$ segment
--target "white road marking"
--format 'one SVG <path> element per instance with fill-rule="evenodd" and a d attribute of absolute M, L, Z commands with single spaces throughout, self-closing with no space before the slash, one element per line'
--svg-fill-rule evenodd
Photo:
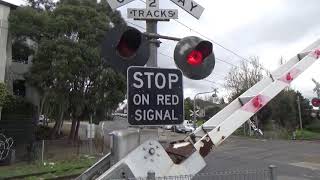
<path fill-rule="evenodd" d="M 310 169 L 315 170 L 320 170 L 320 164 L 316 163 L 304 162 L 299 162 L 295 163 L 290 163 L 290 165 L 301 167 Z"/>

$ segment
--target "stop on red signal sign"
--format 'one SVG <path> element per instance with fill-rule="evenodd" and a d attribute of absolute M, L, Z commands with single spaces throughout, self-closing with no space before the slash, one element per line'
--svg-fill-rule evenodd
<path fill-rule="evenodd" d="M 316 98 L 313 98 L 312 101 L 311 101 L 313 106 L 315 107 L 319 107 L 320 105 L 320 99 Z"/>

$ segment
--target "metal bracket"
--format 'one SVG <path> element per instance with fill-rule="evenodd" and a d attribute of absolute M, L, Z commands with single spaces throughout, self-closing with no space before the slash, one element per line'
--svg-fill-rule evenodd
<path fill-rule="evenodd" d="M 210 137 L 208 136 L 210 135 L 206 135 L 201 141 L 203 144 L 203 145 L 199 150 L 200 155 L 203 157 L 207 156 L 212 150 L 214 147 L 214 145 Z"/>

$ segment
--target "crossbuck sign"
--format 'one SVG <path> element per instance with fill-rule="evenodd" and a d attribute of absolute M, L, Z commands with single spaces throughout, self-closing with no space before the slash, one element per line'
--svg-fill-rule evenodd
<path fill-rule="evenodd" d="M 184 103 L 183 99 L 182 72 L 177 69 L 171 69 L 136 67 L 130 67 L 127 74 L 128 76 L 128 122 L 132 125 L 157 125 L 180 124 L 184 121 L 183 105 Z"/>
<path fill-rule="evenodd" d="M 146 0 L 146 9 L 128 8 L 127 10 L 127 14 L 128 18 L 133 18 L 139 20 L 146 20 L 150 19 L 155 20 L 162 20 L 177 19 L 178 17 L 178 10 L 174 9 L 159 9 L 159 0 Z M 198 19 L 199 19 L 202 14 L 204 10 L 204 8 L 193 0 L 170 0 L 174 3 L 193 16 Z M 135 0 L 107 0 L 108 3 L 112 9 L 115 9 L 131 2 Z"/>

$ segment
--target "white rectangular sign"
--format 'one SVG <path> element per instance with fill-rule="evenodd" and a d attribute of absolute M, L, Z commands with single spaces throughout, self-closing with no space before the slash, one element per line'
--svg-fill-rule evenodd
<path fill-rule="evenodd" d="M 109 5 L 113 10 L 117 9 L 117 8 L 127 4 L 135 0 L 107 0 L 107 1 Z"/>
<path fill-rule="evenodd" d="M 176 9 L 144 9 L 128 8 L 127 11 L 127 16 L 128 18 L 141 19 L 150 19 L 161 20 L 174 19 L 178 19 L 178 10 Z"/>
<path fill-rule="evenodd" d="M 146 0 L 146 9 L 159 9 L 159 0 Z"/>
<path fill-rule="evenodd" d="M 180 7 L 193 16 L 198 19 L 199 19 L 204 10 L 204 8 L 200 5 L 194 1 L 192 0 L 170 0 L 174 3 Z"/>

